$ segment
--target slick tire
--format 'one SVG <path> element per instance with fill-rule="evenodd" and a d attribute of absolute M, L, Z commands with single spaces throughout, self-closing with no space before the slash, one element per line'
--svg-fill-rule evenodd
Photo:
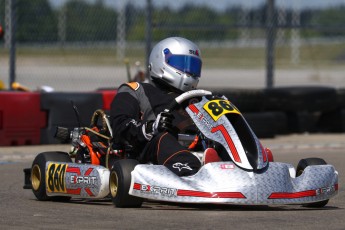
<path fill-rule="evenodd" d="M 72 198 L 71 197 L 65 196 L 54 196 L 50 197 L 47 195 L 46 188 L 46 171 L 45 173 L 46 162 L 50 161 L 63 162 L 72 162 L 71 158 L 69 157 L 68 153 L 62 152 L 57 152 L 59 151 L 55 152 L 44 152 L 37 155 L 33 162 L 31 169 L 31 178 L 32 190 L 37 199 L 41 201 L 46 201 L 50 200 L 55 201 L 68 201 Z"/>
<path fill-rule="evenodd" d="M 136 208 L 141 207 L 144 199 L 137 197 L 129 195 L 129 193 L 131 182 L 131 173 L 139 162 L 135 160 L 131 159 L 124 159 L 115 162 L 111 170 L 110 175 L 109 188 L 112 201 L 116 207 L 123 208 Z"/>
<path fill-rule="evenodd" d="M 325 165 L 327 164 L 325 160 L 321 158 L 307 158 L 305 159 L 301 159 L 298 164 L 297 166 L 296 173 L 296 177 L 300 176 L 308 166 L 315 165 Z M 327 204 L 329 200 L 326 200 L 322 201 L 312 203 L 304 204 L 302 205 L 305 207 L 317 208 L 321 208 L 327 205 Z"/>

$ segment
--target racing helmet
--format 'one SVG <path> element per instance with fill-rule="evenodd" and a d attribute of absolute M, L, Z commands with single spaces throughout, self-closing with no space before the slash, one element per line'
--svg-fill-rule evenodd
<path fill-rule="evenodd" d="M 156 44 L 152 50 L 149 59 L 149 70 L 152 81 L 161 82 L 183 92 L 185 92 L 196 88 L 200 78 L 202 63 L 200 51 L 197 45 L 187 39 L 179 37 L 171 37 L 163 40 Z"/>

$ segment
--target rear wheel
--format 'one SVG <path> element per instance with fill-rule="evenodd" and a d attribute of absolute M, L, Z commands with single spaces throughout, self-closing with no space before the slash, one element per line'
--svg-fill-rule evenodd
<path fill-rule="evenodd" d="M 131 183 L 131 173 L 134 169 L 138 162 L 138 161 L 131 159 L 120 160 L 115 162 L 111 170 L 110 175 L 109 187 L 112 200 L 116 207 L 126 208 L 141 207 L 143 200 L 142 198 L 137 197 L 129 195 L 129 191 Z"/>
<path fill-rule="evenodd" d="M 72 162 L 70 157 L 69 157 L 68 153 L 62 152 L 45 152 L 38 154 L 34 160 L 31 169 L 31 178 L 32 190 L 37 199 L 41 201 L 53 200 L 54 201 L 67 201 L 71 199 L 71 197 L 65 196 L 56 196 L 50 197 L 47 195 L 46 188 L 46 171 L 45 173 L 46 162 L 50 161 L 63 162 Z"/>
<path fill-rule="evenodd" d="M 298 164 L 296 171 L 296 177 L 300 176 L 304 171 L 306 167 L 313 165 L 325 165 L 327 164 L 325 160 L 320 158 L 307 158 L 305 159 L 301 159 Z M 311 203 L 305 204 L 302 206 L 307 207 L 320 208 L 325 206 L 327 204 L 329 200 L 327 198 L 327 200 Z"/>

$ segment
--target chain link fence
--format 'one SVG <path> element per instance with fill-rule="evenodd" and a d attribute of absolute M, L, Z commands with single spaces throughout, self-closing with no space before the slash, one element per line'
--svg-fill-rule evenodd
<path fill-rule="evenodd" d="M 211 2 L 179 0 L 173 4 L 169 1 L 147 0 L 143 1 L 125 0 L 116 1 L 104 0 L 0 0 L 0 22 L 6 34 L 1 41 L 0 56 L 0 79 L 8 89 L 13 75 L 14 80 L 34 91 L 44 85 L 52 87 L 57 91 L 87 91 L 103 88 L 114 88 L 125 82 L 134 78 L 136 74 L 146 70 L 147 56 L 153 45 L 161 39 L 171 36 L 182 36 L 194 41 L 200 46 L 203 59 L 203 71 L 199 87 L 263 88 L 268 86 L 295 85 L 330 85 L 345 88 L 345 81 L 343 76 L 345 59 L 344 0 L 322 1 L 293 0 L 289 1 L 276 0 L 242 1 L 215 0 Z"/>

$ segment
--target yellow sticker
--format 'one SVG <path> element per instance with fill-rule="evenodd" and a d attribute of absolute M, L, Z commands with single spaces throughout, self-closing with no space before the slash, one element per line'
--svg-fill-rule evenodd
<path fill-rule="evenodd" d="M 47 191 L 50 193 L 66 193 L 65 177 L 66 171 L 68 165 L 67 164 L 49 163 L 46 173 L 46 181 Z"/>
<path fill-rule="evenodd" d="M 214 100 L 207 102 L 203 107 L 208 114 L 212 117 L 214 121 L 216 121 L 223 115 L 228 113 L 232 113 L 241 114 L 235 106 L 231 104 L 228 100 Z"/>

